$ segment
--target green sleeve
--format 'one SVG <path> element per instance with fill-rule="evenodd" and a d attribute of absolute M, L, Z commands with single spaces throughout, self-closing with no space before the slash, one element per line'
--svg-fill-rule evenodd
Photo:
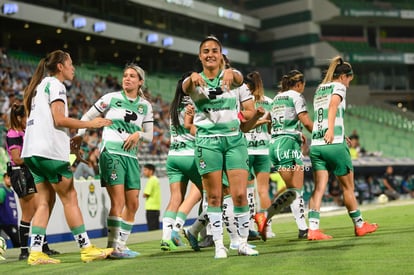
<path fill-rule="evenodd" d="M 0 204 L 1 204 L 5 201 L 6 197 L 6 192 L 4 188 L 0 187 Z"/>

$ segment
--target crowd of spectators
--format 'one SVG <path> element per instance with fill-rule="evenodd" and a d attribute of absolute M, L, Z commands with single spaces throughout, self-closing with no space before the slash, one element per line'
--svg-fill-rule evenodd
<path fill-rule="evenodd" d="M 355 193 L 360 205 L 373 202 L 382 194 L 385 194 L 390 201 L 405 198 L 414 198 L 414 175 L 395 175 L 392 166 L 388 166 L 384 169 L 384 173 L 380 175 L 371 175 L 371 174 L 355 179 Z M 330 201 L 339 206 L 343 206 L 342 188 L 338 184 L 336 179 L 332 177 L 329 182 L 324 198 L 325 203 Z"/>
<path fill-rule="evenodd" d="M 32 75 L 32 69 L 29 65 L 21 64 L 16 66 L 17 62 L 11 62 L 4 48 L 0 48 L 0 141 L 3 148 L 7 129 L 8 113 L 13 103 L 22 104 L 24 89 L 29 82 Z M 91 84 L 76 76 L 73 81 L 64 83 L 67 89 L 69 108 L 69 115 L 80 119 L 93 103 L 103 95 L 110 92 L 122 90 L 121 82 L 117 77 L 110 74 L 104 75 L 96 74 Z M 169 146 L 169 103 L 163 101 L 162 97 L 158 94 L 155 95 L 150 89 L 152 87 L 146 87 L 144 92 L 145 96 L 153 104 L 154 118 L 154 138 L 151 144 L 140 144 L 140 153 L 143 158 L 150 156 L 159 157 L 165 159 Z M 82 149 L 84 154 L 84 158 L 90 160 L 90 165 L 75 163 L 74 165 L 75 177 L 81 177 L 98 176 L 97 161 L 99 157 L 99 146 L 101 139 L 101 130 L 91 130 L 86 133 L 83 139 Z M 77 130 L 73 130 L 70 135 L 75 135 Z"/>
<path fill-rule="evenodd" d="M 23 92 L 32 75 L 32 69 L 29 65 L 12 62 L 5 49 L 0 47 L 0 141 L 3 148 L 5 136 L 7 129 L 7 116 L 10 107 L 14 103 L 22 104 Z M 90 84 L 78 76 L 71 82 L 65 82 L 68 93 L 70 117 L 81 118 L 94 102 L 108 92 L 118 91 L 122 88 L 119 78 L 111 74 L 104 75 L 97 73 Z M 140 144 L 140 158 L 147 158 L 149 163 L 156 159 L 165 160 L 168 151 L 170 139 L 169 132 L 169 102 L 165 102 L 157 92 L 151 91 L 151 87 L 146 87 L 143 94 L 152 103 L 154 114 L 154 137 L 152 143 Z M 76 178 L 85 178 L 98 176 L 99 170 L 97 165 L 99 157 L 99 147 L 101 140 L 101 130 L 90 130 L 84 135 L 82 146 L 84 158 L 89 160 L 89 166 L 75 162 L 73 166 Z M 385 192 L 385 185 L 381 179 L 387 177 L 383 175 L 370 176 L 356 181 L 356 191 L 361 202 L 370 201 L 380 194 Z M 350 152 L 354 160 L 367 154 L 359 142 L 359 135 L 355 129 L 349 137 L 351 141 Z M 414 198 L 413 181 L 410 176 L 405 176 L 398 180 L 398 188 L 394 191 L 400 194 L 407 194 Z M 333 186 L 327 189 L 326 199 L 333 199 L 340 204 L 340 189 Z M 303 151 L 304 156 L 308 156 L 308 146 L 304 146 Z M 75 130 L 70 134 L 75 135 Z M 387 191 L 390 195 L 392 191 Z"/>

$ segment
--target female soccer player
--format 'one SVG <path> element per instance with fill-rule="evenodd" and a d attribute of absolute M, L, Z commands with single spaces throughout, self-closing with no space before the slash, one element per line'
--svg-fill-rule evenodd
<path fill-rule="evenodd" d="M 302 157 L 301 145 L 304 138 L 301 129 L 303 124 L 308 131 L 312 133 L 312 122 L 308 114 L 305 100 L 302 94 L 304 92 L 305 84 L 304 76 L 300 71 L 292 70 L 288 74 L 283 76 L 280 82 L 280 90 L 273 100 L 271 113 L 272 137 L 269 149 L 271 159 L 274 166 L 285 182 L 288 189 L 296 192 L 296 198 L 290 206 L 299 230 L 299 238 L 306 239 L 308 228 L 306 223 L 304 202 L 301 191 L 304 181 L 304 167 Z"/>
<path fill-rule="evenodd" d="M 362 236 L 375 231 L 378 227 L 377 223 L 371 224 L 364 221 L 358 206 L 354 191 L 354 178 L 353 167 L 345 137 L 344 120 L 346 92 L 354 76 L 352 68 L 348 62 L 344 62 L 340 56 L 337 56 L 331 60 L 329 67 L 323 80 L 316 90 L 314 97 L 314 121 L 310 151 L 310 156 L 314 173 L 315 187 L 309 205 L 309 214 L 308 212 L 309 225 L 308 240 L 320 240 L 331 239 L 332 237 L 321 232 L 319 228 L 320 218 L 320 208 L 322 199 L 329 177 L 329 172 L 333 173 L 337 178 L 342 186 L 343 192 L 344 203 L 354 224 L 356 236 Z"/>
<path fill-rule="evenodd" d="M 67 128 L 98 128 L 113 124 L 109 119 L 97 118 L 91 121 L 82 121 L 68 117 L 68 110 L 66 90 L 63 81 L 73 79 L 75 71 L 70 55 L 66 52 L 57 49 L 41 59 L 24 93 L 24 102 L 25 112 L 28 117 L 21 156 L 33 175 L 38 193 L 39 202 L 32 221 L 31 248 L 27 263 L 31 265 L 44 264 L 56 264 L 61 260 L 51 258 L 41 251 L 51 210 L 55 201 L 56 192 L 63 205 L 66 220 L 81 251 L 81 260 L 85 262 L 106 258 L 112 251 L 112 249 L 99 249 L 92 245 L 88 236 L 80 209 L 78 204 L 77 195 L 73 182 L 73 175 L 69 164 L 70 142 Z"/>
<path fill-rule="evenodd" d="M 239 109 L 243 109 L 247 120 L 253 117 L 255 113 L 254 104 L 251 96 L 242 97 L 238 89 L 242 85 L 243 77 L 239 72 L 230 68 L 222 70 L 223 59 L 221 42 L 215 37 L 209 36 L 201 42 L 199 49 L 199 57 L 204 70 L 200 73 L 192 73 L 183 83 L 183 91 L 191 96 L 196 108 L 195 124 L 197 128 L 195 155 L 198 169 L 203 179 L 203 186 L 207 194 L 208 205 L 207 212 L 212 228 L 212 233 L 215 244 L 215 258 L 227 258 L 227 250 L 223 243 L 222 190 L 222 174 L 224 170 L 229 180 L 230 190 L 234 203 L 234 211 L 237 221 L 237 226 L 241 239 L 238 251 L 240 255 L 258 255 L 257 251 L 248 246 L 247 241 L 249 226 L 249 209 L 246 192 L 248 173 L 248 158 L 246 142 L 240 130 L 238 115 Z"/>
<path fill-rule="evenodd" d="M 108 247 L 114 248 L 110 258 L 134 258 L 140 254 L 127 248 L 126 242 L 132 230 L 139 204 L 138 199 L 141 187 L 140 178 L 140 168 L 137 153 L 139 142 L 144 141 L 151 142 L 153 137 L 153 110 L 150 102 L 145 99 L 142 90 L 145 79 L 145 71 L 135 64 L 127 64 L 123 72 L 122 85 L 122 90 L 103 95 L 85 114 L 81 119 L 87 121 L 104 114 L 105 118 L 113 120 L 113 125 L 103 128 L 101 153 L 99 161 L 101 183 L 107 190 L 112 204 L 107 218 L 108 230 Z M 77 133 L 81 135 L 85 132 L 81 131 Z"/>

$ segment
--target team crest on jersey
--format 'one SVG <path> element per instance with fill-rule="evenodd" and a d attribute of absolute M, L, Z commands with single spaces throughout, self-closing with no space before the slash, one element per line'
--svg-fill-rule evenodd
<path fill-rule="evenodd" d="M 141 105 L 139 105 L 137 109 L 137 112 L 142 115 L 143 113 L 144 115 L 144 107 Z"/>
<path fill-rule="evenodd" d="M 206 164 L 203 159 L 200 159 L 200 160 L 199 164 L 200 168 L 205 169 L 207 165 Z"/>
<path fill-rule="evenodd" d="M 116 180 L 118 178 L 115 170 L 113 170 L 111 176 L 109 177 L 113 180 Z"/>

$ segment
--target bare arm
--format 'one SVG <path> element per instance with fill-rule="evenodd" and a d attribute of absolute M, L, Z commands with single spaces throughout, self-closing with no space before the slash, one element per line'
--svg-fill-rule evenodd
<path fill-rule="evenodd" d="M 309 116 L 308 112 L 302 112 L 298 114 L 298 117 L 301 122 L 304 126 L 309 132 L 312 132 L 313 128 L 313 123 Z"/>
<path fill-rule="evenodd" d="M 247 121 L 253 118 L 256 113 L 256 111 L 253 100 L 251 99 L 250 99 L 243 102 L 242 103 L 242 113 L 243 115 L 246 120 Z"/>
<path fill-rule="evenodd" d="M 193 72 L 190 76 L 185 79 L 182 84 L 182 88 L 184 93 L 188 94 L 195 90 L 195 87 L 198 86 L 205 86 L 206 84 L 204 80 L 199 73 Z"/>
<path fill-rule="evenodd" d="M 20 157 L 21 154 L 20 149 L 16 148 L 12 149 L 11 148 L 10 154 L 11 152 L 11 157 L 13 161 L 16 165 L 20 165 L 24 164 L 24 160 Z"/>
<path fill-rule="evenodd" d="M 190 104 L 186 106 L 186 110 L 184 120 L 184 128 L 190 130 L 190 134 L 194 136 L 195 136 L 196 132 L 196 127 L 193 122 L 194 117 L 195 113 L 195 107 Z"/>
<path fill-rule="evenodd" d="M 58 100 L 51 103 L 51 110 L 55 127 L 63 127 L 76 129 L 81 128 L 99 128 L 104 126 L 108 126 L 112 124 L 112 121 L 104 118 L 98 117 L 90 121 L 83 121 L 65 116 L 65 105 L 62 101 Z"/>
<path fill-rule="evenodd" d="M 265 112 L 264 108 L 260 106 L 260 107 L 257 108 L 256 113 L 250 120 L 246 120 L 241 122 L 240 128 L 242 131 L 243 132 L 247 132 L 257 127 L 270 122 L 269 117 L 269 113 L 266 118 L 262 116 L 266 113 Z"/>
<path fill-rule="evenodd" d="M 230 90 L 227 88 L 231 87 L 233 88 L 237 87 L 240 87 L 243 83 L 243 75 L 238 70 L 230 68 L 226 69 L 225 69 L 223 73 L 222 88 L 225 90 Z"/>

